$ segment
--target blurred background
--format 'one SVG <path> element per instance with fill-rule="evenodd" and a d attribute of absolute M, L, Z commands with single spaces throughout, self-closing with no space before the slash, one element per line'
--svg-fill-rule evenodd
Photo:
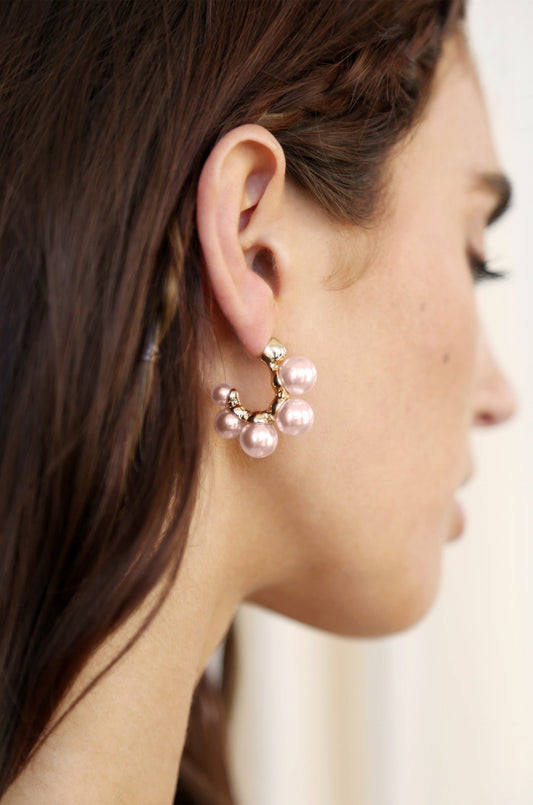
<path fill-rule="evenodd" d="M 511 279 L 479 287 L 479 301 L 496 353 L 514 382 L 522 408 L 513 423 L 474 436 L 477 474 L 462 496 L 469 520 L 464 538 L 446 548 L 440 598 L 423 622 L 405 634 L 373 641 L 331 637 L 252 607 L 244 607 L 237 620 L 239 651 L 239 689 L 231 725 L 231 743 L 240 805 L 533 805 L 533 401 L 533 270 L 530 264 L 533 224 L 533 4 L 530 0 L 471 0 L 469 19 L 471 41 L 486 92 L 502 164 L 516 185 L 513 209 L 489 236 L 489 254 L 496 268 L 510 268 Z"/>

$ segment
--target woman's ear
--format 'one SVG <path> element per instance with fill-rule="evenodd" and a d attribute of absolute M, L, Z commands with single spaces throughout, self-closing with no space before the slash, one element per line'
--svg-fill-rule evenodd
<path fill-rule="evenodd" d="M 285 160 L 282 148 L 274 137 L 265 129 L 257 125 L 244 125 L 230 131 L 214 147 L 203 168 L 198 186 L 197 213 L 198 232 L 210 286 L 220 308 L 245 348 L 253 356 L 259 356 L 273 334 L 274 318 L 275 270 L 263 272 L 262 267 L 266 264 L 275 265 L 272 242 L 272 231 L 280 217 L 285 188 Z M 269 258 L 265 262 L 264 254 L 269 253 Z"/>

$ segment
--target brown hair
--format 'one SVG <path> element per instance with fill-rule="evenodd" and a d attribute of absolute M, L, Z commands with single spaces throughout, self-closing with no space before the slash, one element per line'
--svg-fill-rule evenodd
<path fill-rule="evenodd" d="M 336 218 L 366 224 L 374 217 L 382 194 L 383 169 L 392 147 L 413 127 L 425 105 L 443 39 L 463 14 L 462 0 L 145 0 L 125 2 L 78 0 L 15 0 L 0 7 L 0 458 L 0 796 L 44 737 L 62 698 L 91 654 L 164 579 L 163 596 L 175 578 L 186 543 L 202 452 L 204 395 L 199 374 L 201 355 L 211 347 L 211 330 L 201 282 L 201 255 L 195 227 L 195 195 L 201 167 L 218 137 L 241 123 L 258 122 L 275 134 L 285 151 L 288 174 Z M 146 348 L 161 347 L 160 363 L 142 360 Z M 215 801 L 217 794 L 199 794 L 201 802 Z"/>

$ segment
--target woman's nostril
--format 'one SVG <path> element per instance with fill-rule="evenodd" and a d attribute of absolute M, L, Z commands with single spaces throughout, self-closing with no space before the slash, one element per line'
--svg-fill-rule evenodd
<path fill-rule="evenodd" d="M 496 417 L 489 413 L 484 412 L 477 415 L 476 420 L 476 425 L 481 426 L 489 426 L 493 425 L 497 423 Z"/>
<path fill-rule="evenodd" d="M 490 426 L 500 424 L 506 422 L 514 416 L 518 407 L 517 397 L 513 389 L 506 380 L 502 378 L 502 384 L 498 387 L 487 388 L 485 399 L 481 401 L 475 415 L 475 424 L 481 426 Z"/>

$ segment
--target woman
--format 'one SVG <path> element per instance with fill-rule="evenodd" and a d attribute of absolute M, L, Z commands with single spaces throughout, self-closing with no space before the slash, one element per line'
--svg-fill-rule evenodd
<path fill-rule="evenodd" d="M 354 636 L 386 634 L 407 628 L 425 613 L 436 595 L 442 549 L 464 526 L 454 492 L 473 473 L 467 438 L 471 426 L 497 424 L 513 414 L 513 395 L 491 355 L 476 313 L 473 280 L 494 275 L 486 265 L 483 231 L 507 206 L 511 192 L 495 156 L 483 103 L 461 25 L 463 5 L 453 0 L 302 0 L 97 3 L 55 1 L 5 5 L 0 26 L 2 208 L 0 217 L 2 385 L 1 572 L 2 738 L 0 742 L 2 802 L 172 802 L 194 689 L 241 601 L 250 600 L 320 628 Z M 194 712 L 184 764 L 190 794 L 180 787 L 176 801 L 230 802 L 223 767 L 213 760 L 195 729 Z M 305 360 L 283 372 L 284 358 Z"/>

